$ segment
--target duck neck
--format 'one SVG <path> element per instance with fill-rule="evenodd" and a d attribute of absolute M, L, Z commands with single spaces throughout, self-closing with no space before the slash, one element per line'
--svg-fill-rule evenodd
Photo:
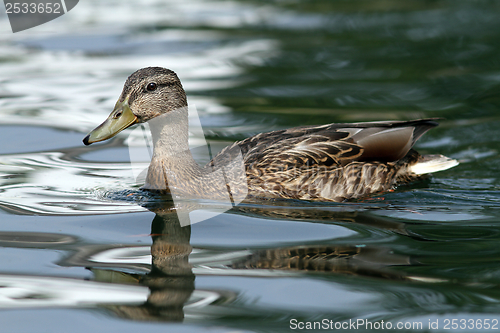
<path fill-rule="evenodd" d="M 161 157 L 164 159 L 179 158 L 179 154 L 183 154 L 189 152 L 188 135 L 188 111 L 186 106 L 169 112 L 153 119 L 148 122 L 151 130 L 154 150 L 153 157 Z"/>
<path fill-rule="evenodd" d="M 174 178 L 178 184 L 182 183 L 184 177 L 190 177 L 203 173 L 202 169 L 194 159 L 189 148 L 188 137 L 189 139 L 188 106 L 182 108 L 176 109 L 153 119 L 148 122 L 151 130 L 153 143 L 153 154 L 146 181 L 146 188 L 161 190 L 165 190 L 167 186 L 171 185 Z"/>
<path fill-rule="evenodd" d="M 184 107 L 167 113 L 150 122 L 154 150 L 152 160 L 148 172 L 144 188 L 152 190 L 167 191 L 175 198 L 194 198 L 216 200 L 222 200 L 228 203 L 234 200 L 240 202 L 248 195 L 248 190 L 245 165 L 239 146 L 235 146 L 230 149 L 226 149 L 218 155 L 219 163 L 215 162 L 215 166 L 201 167 L 194 159 L 188 146 L 188 108 Z"/>

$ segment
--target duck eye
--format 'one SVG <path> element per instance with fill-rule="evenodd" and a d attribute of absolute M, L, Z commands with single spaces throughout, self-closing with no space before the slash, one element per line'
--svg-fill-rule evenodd
<path fill-rule="evenodd" d="M 157 84 L 153 82 L 152 82 L 148 84 L 146 88 L 149 91 L 153 91 L 157 89 Z"/>

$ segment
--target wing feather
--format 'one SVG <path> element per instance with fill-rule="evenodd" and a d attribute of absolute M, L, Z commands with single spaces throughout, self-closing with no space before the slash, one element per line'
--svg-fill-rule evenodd
<path fill-rule="evenodd" d="M 391 185 L 395 174 L 394 163 L 407 155 L 418 138 L 431 128 L 437 125 L 431 118 L 406 122 L 401 121 L 345 124 L 333 124 L 310 127 L 302 127 L 259 134 L 228 146 L 213 159 L 211 165 L 224 165 L 223 157 L 232 155 L 225 152 L 238 148 L 241 152 L 245 163 L 248 180 L 264 192 L 275 193 L 271 196 L 307 199 L 321 197 L 337 201 L 356 196 L 359 191 L 367 194 L 382 190 Z"/>

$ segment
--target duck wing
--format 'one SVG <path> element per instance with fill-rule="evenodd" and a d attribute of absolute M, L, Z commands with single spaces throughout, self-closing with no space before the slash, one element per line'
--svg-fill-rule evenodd
<path fill-rule="evenodd" d="M 246 165 L 261 168 L 268 166 L 275 165 L 281 168 L 292 167 L 296 168 L 322 166 L 335 168 L 346 165 L 353 161 L 372 162 L 387 162 L 396 161 L 404 157 L 420 137 L 431 128 L 438 125 L 435 119 L 421 119 L 422 120 L 354 123 L 348 124 L 331 124 L 319 126 L 300 127 L 259 134 L 236 143 L 225 149 L 230 149 L 237 145 L 241 150 Z"/>

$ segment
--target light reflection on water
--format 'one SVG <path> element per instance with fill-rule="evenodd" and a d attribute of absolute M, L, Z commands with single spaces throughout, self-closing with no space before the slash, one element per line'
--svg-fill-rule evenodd
<path fill-rule="evenodd" d="M 282 277 L 278 290 L 266 281 L 276 294 L 287 285 L 300 285 L 300 278 L 305 272 L 332 273 L 343 275 L 363 275 L 387 279 L 404 280 L 424 280 L 428 283 L 443 282 L 438 279 L 413 277 L 391 269 L 392 265 L 410 265 L 410 258 L 392 253 L 389 249 L 375 246 L 332 246 L 328 245 L 298 246 L 252 251 L 247 250 L 225 251 L 205 248 L 194 248 L 190 245 L 191 227 L 181 227 L 175 213 L 158 213 L 152 222 L 152 247 L 138 246 L 79 246 L 70 236 L 15 232 L 3 233 L 0 238 L 0 245 L 16 248 L 31 246 L 35 241 L 39 249 L 63 246 L 79 250 L 58 263 L 64 267 L 82 266 L 92 270 L 94 277 L 99 283 L 48 277 L 40 278 L 6 275 L 0 277 L 3 302 L 0 301 L 0 307 L 37 307 L 72 306 L 96 304 L 118 304 L 119 315 L 137 319 L 144 315 L 140 308 L 148 309 L 149 315 L 168 321 L 176 321 L 188 316 L 193 308 L 205 317 L 215 315 L 207 306 L 217 303 L 217 313 L 223 310 L 224 306 L 237 296 L 230 290 L 196 290 L 193 283 L 195 276 L 199 279 L 205 276 L 236 276 L 233 283 L 247 278 Z M 310 293 L 322 292 L 340 297 L 353 304 L 367 302 L 374 303 L 373 297 L 338 284 L 321 282 L 323 276 L 319 275 L 311 281 L 307 299 L 315 304 L 308 306 L 308 311 L 317 310 L 342 311 L 343 307 L 331 309 L 333 299 L 318 302 Z M 296 303 L 275 298 L 272 293 L 267 292 L 258 297 L 259 302 L 283 309 L 298 310 Z M 261 294 L 261 290 L 253 285 L 255 281 L 244 282 L 248 290 L 242 293 Z M 165 308 L 170 310 L 164 315 L 155 312 L 153 308 Z M 138 287 L 128 287 L 132 285 L 148 285 L 150 293 Z M 111 281 L 112 285 L 100 284 Z M 129 304 L 137 303 L 136 309 Z M 76 246 L 68 247 L 72 241 Z"/>
<path fill-rule="evenodd" d="M 489 1 L 421 2 L 377 1 L 331 2 L 179 1 L 109 1 L 85 0 L 66 16 L 38 28 L 15 34 L 0 34 L 0 247 L 0 307 L 11 310 L 1 324 L 12 332 L 22 325 L 16 315 L 62 320 L 57 309 L 77 308 L 71 316 L 111 330 L 116 326 L 143 329 L 134 322 L 101 318 L 128 318 L 164 332 L 165 328 L 147 324 L 158 321 L 192 324 L 237 330 L 288 331 L 290 318 L 344 320 L 356 318 L 426 322 L 452 315 L 462 318 L 498 317 L 498 262 L 500 179 L 498 175 L 498 52 L 498 5 Z M 172 68 L 180 75 L 191 105 L 199 112 L 207 139 L 215 152 L 234 140 L 266 130 L 327 122 L 442 117 L 441 126 L 425 135 L 416 148 L 427 153 L 441 153 L 460 160 L 460 166 L 420 183 L 358 202 L 331 204 L 301 202 L 245 203 L 228 212 L 185 229 L 175 224 L 175 211 L 166 200 L 140 191 L 132 167 L 143 170 L 147 163 L 130 165 L 127 144 L 134 145 L 134 134 L 131 130 L 106 143 L 84 148 L 80 139 L 110 113 L 127 76 L 138 68 L 158 65 Z M 190 133 L 191 146 L 202 144 L 202 132 Z M 0 31 L 8 31 L 6 16 L 0 13 Z M 86 307 L 108 315 L 89 315 Z M 209 210 L 214 203 L 204 202 L 200 206 Z"/>

